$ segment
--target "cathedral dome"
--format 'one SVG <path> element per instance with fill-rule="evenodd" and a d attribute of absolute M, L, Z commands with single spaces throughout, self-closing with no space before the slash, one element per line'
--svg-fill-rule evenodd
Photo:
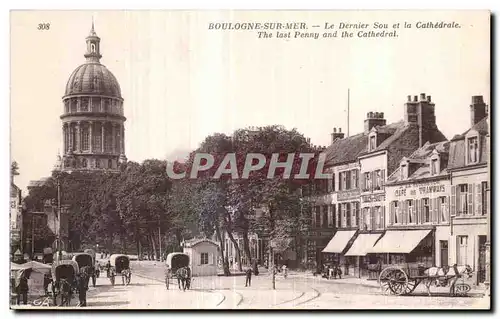
<path fill-rule="evenodd" d="M 121 98 L 121 92 L 119 84 L 114 75 L 102 64 L 95 62 L 91 62 L 83 64 L 76 68 L 70 76 L 66 86 L 65 96 L 72 95 L 88 94 L 91 95 L 98 95 Z"/>

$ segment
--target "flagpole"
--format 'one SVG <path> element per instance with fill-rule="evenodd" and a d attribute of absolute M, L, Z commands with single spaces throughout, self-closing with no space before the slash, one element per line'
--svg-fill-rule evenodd
<path fill-rule="evenodd" d="M 348 87 L 347 104 L 347 137 L 349 137 L 350 130 L 350 117 L 349 119 L 350 113 L 350 90 Z"/>

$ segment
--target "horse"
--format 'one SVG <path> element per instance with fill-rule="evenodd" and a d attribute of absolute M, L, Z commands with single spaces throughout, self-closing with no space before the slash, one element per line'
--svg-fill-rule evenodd
<path fill-rule="evenodd" d="M 423 280 L 424 285 L 427 289 L 428 295 L 431 296 L 430 290 L 430 286 L 434 283 L 438 287 L 443 287 L 447 285 L 450 279 L 451 280 L 450 289 L 450 295 L 455 295 L 455 285 L 457 280 L 462 277 L 470 278 L 473 271 L 473 269 L 468 265 L 459 266 L 455 265 L 451 267 L 430 267 L 424 271 L 424 275 L 428 277 Z"/>
<path fill-rule="evenodd" d="M 130 283 L 131 273 L 130 269 L 123 269 L 121 273 L 122 277 L 122 281 L 123 285 L 128 285 Z"/>
<path fill-rule="evenodd" d="M 180 291 L 181 287 L 181 282 L 182 284 L 182 288 L 184 292 L 187 289 L 185 288 L 189 288 L 188 285 L 189 276 L 187 267 L 182 267 L 177 270 L 175 274 L 178 281 L 179 289 Z"/>
<path fill-rule="evenodd" d="M 59 282 L 59 293 L 61 296 L 61 306 L 70 306 L 70 304 L 72 296 L 72 289 L 71 285 L 66 278 L 61 278 Z"/>

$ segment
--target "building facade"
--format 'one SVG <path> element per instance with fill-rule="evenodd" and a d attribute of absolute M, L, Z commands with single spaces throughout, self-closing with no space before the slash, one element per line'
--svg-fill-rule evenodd
<path fill-rule="evenodd" d="M 488 222 L 488 215 L 490 214 L 489 193 L 490 182 L 489 165 L 490 152 L 488 115 L 487 108 L 482 96 L 473 96 L 470 108 L 471 120 L 471 127 L 464 133 L 456 136 L 451 140 L 450 151 L 450 160 L 449 167 L 451 175 L 450 213 L 451 217 L 450 228 L 450 263 L 462 265 L 469 264 L 475 271 L 477 283 L 484 283 L 486 279 L 486 270 L 489 260 L 487 253 L 487 245 L 490 226 Z"/>
<path fill-rule="evenodd" d="M 126 161 L 125 150 L 125 135 L 123 101 L 119 84 L 116 78 L 105 66 L 100 63 L 101 54 L 100 39 L 97 35 L 93 24 L 90 33 L 86 40 L 86 51 L 84 55 L 86 62 L 75 69 L 69 78 L 63 98 L 63 113 L 60 117 L 62 121 L 63 153 L 60 166 L 63 171 L 85 170 L 117 170 L 120 162 Z"/>
<path fill-rule="evenodd" d="M 429 267 L 434 266 L 450 266 L 449 253 L 449 230 L 450 220 L 449 207 L 451 184 L 448 168 L 449 142 L 444 141 L 437 143 L 427 143 L 408 157 L 403 158 L 398 169 L 389 177 L 386 186 L 386 235 L 400 242 L 412 242 L 412 245 L 405 245 L 407 251 L 403 251 L 403 247 L 397 244 L 390 247 L 376 247 L 374 248 L 388 254 L 386 261 L 392 264 L 411 262 L 415 262 Z"/>

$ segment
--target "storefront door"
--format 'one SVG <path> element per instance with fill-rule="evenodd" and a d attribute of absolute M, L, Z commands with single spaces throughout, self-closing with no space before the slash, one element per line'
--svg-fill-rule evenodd
<path fill-rule="evenodd" d="M 440 240 L 440 263 L 441 267 L 447 267 L 448 265 L 448 241 L 446 240 Z"/>
<path fill-rule="evenodd" d="M 467 260 L 468 240 L 468 236 L 458 236 L 457 239 L 457 265 L 467 265 Z"/>

